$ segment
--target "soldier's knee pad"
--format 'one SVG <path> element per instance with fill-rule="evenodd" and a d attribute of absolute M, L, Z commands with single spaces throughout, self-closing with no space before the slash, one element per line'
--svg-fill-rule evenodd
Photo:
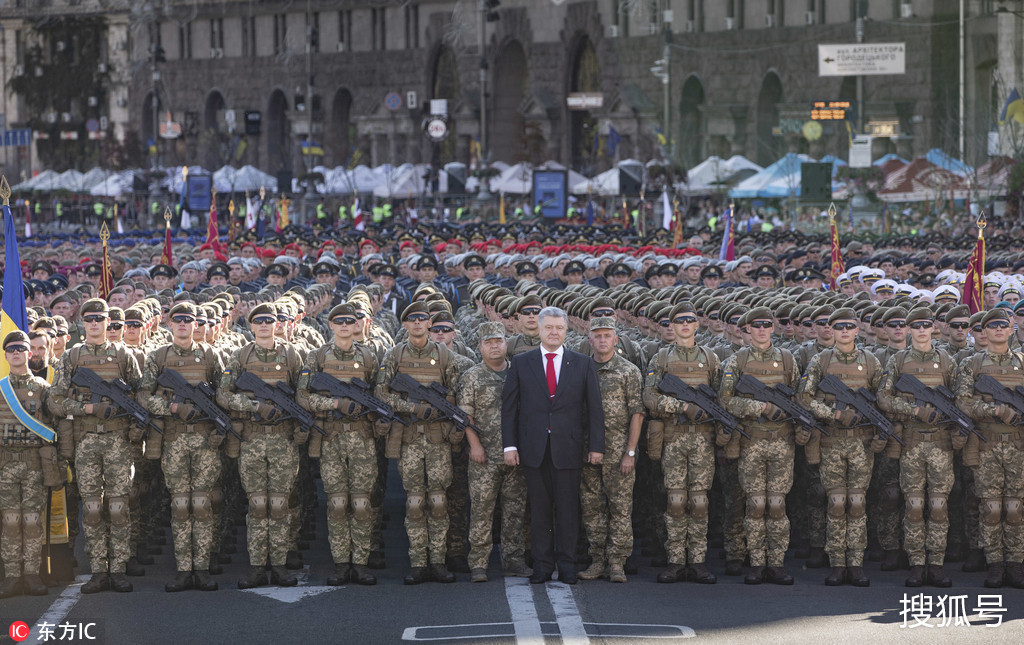
<path fill-rule="evenodd" d="M 707 517 L 708 513 L 709 498 L 706 491 L 701 490 L 699 491 L 692 491 L 690 495 L 690 501 L 691 507 L 690 512 L 692 517 L 696 519 L 703 519 Z"/>
<path fill-rule="evenodd" d="M 328 518 L 335 521 L 342 521 L 347 517 L 348 499 L 348 495 L 344 493 L 333 493 L 328 498 Z"/>
<path fill-rule="evenodd" d="M 208 491 L 211 504 L 212 512 L 216 514 L 220 513 L 223 509 L 224 495 L 222 488 L 216 487 Z"/>
<path fill-rule="evenodd" d="M 848 489 L 849 509 L 849 517 L 853 519 L 858 519 L 864 517 L 866 513 L 866 491 L 863 489 Z"/>
<path fill-rule="evenodd" d="M 36 539 L 42 537 L 44 528 L 41 513 L 33 511 L 23 513 L 22 517 L 23 525 L 23 537 L 26 539 Z"/>
<path fill-rule="evenodd" d="M 202 521 L 206 521 L 212 519 L 213 515 L 212 500 L 208 490 L 196 490 L 192 492 L 191 500 L 192 506 L 192 513 L 195 520 Z"/>
<path fill-rule="evenodd" d="M 1000 498 L 985 498 L 981 500 L 980 519 L 983 524 L 994 526 L 1000 525 L 1002 506 Z"/>
<path fill-rule="evenodd" d="M 110 497 L 108 500 L 108 509 L 111 525 L 115 527 L 120 527 L 127 526 L 129 522 L 129 502 L 128 497 L 120 496 L 118 497 Z"/>
<path fill-rule="evenodd" d="M 1022 514 L 1022 499 L 1013 497 L 1003 497 L 1003 503 L 1005 510 L 1005 520 L 1007 525 L 1016 526 L 1024 522 L 1024 514 Z"/>
<path fill-rule="evenodd" d="M 178 493 L 171 496 L 171 516 L 173 520 L 180 521 L 186 521 L 189 517 L 190 494 L 186 493 Z"/>
<path fill-rule="evenodd" d="M 756 494 L 748 496 L 746 506 L 746 516 L 757 519 L 759 518 L 763 518 L 767 500 L 765 494 Z"/>
<path fill-rule="evenodd" d="M 884 512 L 893 512 L 898 510 L 900 492 L 898 487 L 894 485 L 889 485 L 882 488 L 879 497 L 879 509 Z"/>
<path fill-rule="evenodd" d="M 260 520 L 267 518 L 268 504 L 268 498 L 266 492 L 260 492 L 249 495 L 249 513 L 253 519 Z"/>
<path fill-rule="evenodd" d="M 406 509 L 406 515 L 408 519 L 415 520 L 421 520 L 424 518 L 425 506 L 425 496 L 421 494 L 410 494 L 407 496 Z"/>
<path fill-rule="evenodd" d="M 785 495 L 780 493 L 769 493 L 767 497 L 767 507 L 769 518 L 773 520 L 781 520 L 787 517 L 786 516 Z"/>
<path fill-rule="evenodd" d="M 924 521 L 925 494 L 921 491 L 914 491 L 906 493 L 905 497 L 906 507 L 905 511 L 907 520 L 913 523 L 920 523 Z"/>
<path fill-rule="evenodd" d="M 0 518 L 0 528 L 4 537 L 13 540 L 15 536 L 19 535 L 21 530 L 22 514 L 20 509 L 4 509 L 2 512 L 2 518 Z"/>
<path fill-rule="evenodd" d="M 269 492 L 268 497 L 269 516 L 271 520 L 278 521 L 285 519 L 287 517 L 289 509 L 289 495 L 282 493 Z"/>
<path fill-rule="evenodd" d="M 847 490 L 844 488 L 831 489 L 827 493 L 827 514 L 831 517 L 836 518 L 840 518 L 844 516 L 846 512 Z"/>
<path fill-rule="evenodd" d="M 819 480 L 808 489 L 808 502 L 811 507 L 818 508 L 826 507 L 827 493 L 823 484 Z"/>
<path fill-rule="evenodd" d="M 933 494 L 929 494 L 928 498 L 929 508 L 929 520 L 935 522 L 945 522 L 948 518 L 948 499 L 946 495 Z"/>
<path fill-rule="evenodd" d="M 95 526 L 101 524 L 102 520 L 102 497 L 83 497 L 82 501 L 83 505 L 83 514 L 82 521 L 84 525 L 91 526 Z"/>
<path fill-rule="evenodd" d="M 373 515 L 372 507 L 369 494 L 363 493 L 353 493 L 351 496 L 351 503 L 353 511 L 353 516 L 356 521 L 361 522 L 369 521 Z"/>
<path fill-rule="evenodd" d="M 434 519 L 444 519 L 447 515 L 447 506 L 446 493 L 443 491 L 432 491 L 428 492 L 428 498 L 431 516 Z"/>
<path fill-rule="evenodd" d="M 685 516 L 686 507 L 688 498 L 688 493 L 686 489 L 680 489 L 675 488 L 667 490 L 667 513 L 673 517 L 681 517 Z"/>

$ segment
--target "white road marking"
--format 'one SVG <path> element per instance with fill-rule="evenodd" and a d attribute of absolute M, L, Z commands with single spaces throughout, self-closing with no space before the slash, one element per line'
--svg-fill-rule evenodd
<path fill-rule="evenodd" d="M 589 645 L 589 638 L 580 615 L 570 586 L 563 583 L 549 582 L 545 584 L 548 597 L 554 611 L 555 616 L 563 642 L 568 645 Z"/>
<path fill-rule="evenodd" d="M 32 643 L 41 642 L 40 635 L 40 626 L 45 623 L 53 629 L 65 619 L 81 597 L 81 586 L 90 579 L 90 575 L 84 574 L 76 577 L 75 582 L 66 587 L 34 625 L 26 642 Z"/>
<path fill-rule="evenodd" d="M 529 582 L 526 578 L 510 577 L 504 578 L 506 594 L 512 619 L 517 645 L 544 645 L 544 639 L 533 598 L 533 592 Z"/>
<path fill-rule="evenodd" d="M 338 590 L 343 587 L 321 586 L 300 586 L 288 588 L 273 586 L 243 590 L 242 593 L 248 593 L 276 600 L 285 603 L 294 603 L 309 597 L 313 597 L 322 594 Z"/>

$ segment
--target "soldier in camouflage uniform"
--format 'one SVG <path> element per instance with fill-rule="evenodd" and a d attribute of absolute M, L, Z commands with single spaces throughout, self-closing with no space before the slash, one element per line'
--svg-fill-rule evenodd
<path fill-rule="evenodd" d="M 708 492 L 713 484 L 715 469 L 714 427 L 706 413 L 697 406 L 686 403 L 661 393 L 657 387 L 665 373 L 674 375 L 693 387 L 705 384 L 717 391 L 721 383 L 721 365 L 717 356 L 709 349 L 695 345 L 697 317 L 692 303 L 682 302 L 665 312 L 673 327 L 675 343 L 659 351 L 651 361 L 644 384 L 644 401 L 652 416 L 658 418 L 649 423 L 648 452 L 653 460 L 661 462 L 668 503 L 664 517 L 667 535 L 668 568 L 658 575 L 658 583 L 680 582 L 689 579 L 702 584 L 714 584 L 718 580 L 706 567 L 708 516 Z"/>
<path fill-rule="evenodd" d="M 226 364 L 217 393 L 217 401 L 223 407 L 230 410 L 243 420 L 242 438 L 239 457 L 239 468 L 242 484 L 249 499 L 249 510 L 247 516 L 247 542 L 250 564 L 249 574 L 238 582 L 239 588 L 244 589 L 265 585 L 267 578 L 264 566 L 268 560 L 271 566 L 271 583 L 283 586 L 295 586 L 299 580 L 285 568 L 287 553 L 293 546 L 290 536 L 289 494 L 297 476 L 299 465 L 298 447 L 308 440 L 308 432 L 303 431 L 290 419 L 281 420 L 281 411 L 271 403 L 259 401 L 243 391 L 236 391 L 235 384 L 241 374 L 249 372 L 272 386 L 281 380 L 294 388 L 302 365 L 293 347 L 275 337 L 275 328 L 278 324 L 277 310 L 273 304 L 265 303 L 252 308 L 248 318 L 256 340 L 232 353 Z M 230 455 L 235 449 L 229 444 Z"/>
<path fill-rule="evenodd" d="M 3 563 L 4 578 L 0 585 L 0 600 L 24 593 L 35 596 L 47 595 L 47 588 L 39 574 L 44 535 L 46 495 L 50 487 L 58 487 L 62 484 L 56 446 L 21 423 L 4 394 L 0 399 L 0 424 L 3 430 L 0 440 L 0 557 Z M 28 335 L 17 329 L 3 339 L 3 350 L 10 368 L 9 385 L 23 410 L 42 424 L 48 425 L 50 418 L 47 407 L 49 384 L 43 379 L 32 375 L 28 363 L 30 348 Z"/>
<path fill-rule="evenodd" d="M 320 457 L 320 471 L 327 497 L 328 535 L 335 567 L 334 573 L 327 578 L 327 585 L 336 586 L 351 580 L 363 585 L 377 584 L 367 565 L 371 544 L 373 517 L 370 495 L 377 476 L 377 463 L 374 442 L 374 426 L 362 407 L 350 399 L 333 397 L 310 389 L 310 381 L 320 371 L 346 383 L 357 377 L 372 387 L 375 383 L 379 368 L 376 358 L 368 348 L 352 341 L 357 322 L 355 307 L 345 302 L 333 308 L 328 316 L 333 334 L 333 343 L 321 347 L 308 355 L 299 378 L 297 394 L 298 403 L 317 416 L 327 435 L 314 434 L 310 441 L 310 457 Z"/>
<path fill-rule="evenodd" d="M 772 345 L 773 315 L 767 307 L 757 307 L 744 314 L 737 324 L 750 330 L 751 344 L 728 359 L 724 365 L 720 396 L 724 407 L 745 426 L 749 439 L 719 430 L 717 444 L 724 446 L 734 441 L 740 441 L 739 474 L 740 482 L 747 497 L 746 514 L 744 520 L 751 570 L 743 581 L 747 584 L 759 584 L 763 581 L 790 586 L 795 580 L 783 569 L 785 552 L 788 547 L 790 526 L 785 507 L 785 497 L 792 486 L 795 443 L 806 444 L 810 434 L 801 429 L 794 432 L 793 424 L 780 409 L 769 403 L 758 401 L 735 392 L 735 384 L 745 374 L 750 374 L 769 387 L 779 382 L 795 389 L 799 378 L 791 352 Z"/>
<path fill-rule="evenodd" d="M 960 364 L 954 392 L 959 407 L 976 421 L 986 441 L 981 443 L 975 435 L 970 436 L 964 451 L 964 464 L 973 468 L 980 503 L 981 539 L 988 567 L 988 576 L 983 583 L 987 588 L 1000 588 L 1006 582 L 1017 588 L 1024 588 L 1024 572 L 1021 564 L 1024 559 L 1024 509 L 1021 504 L 1024 493 L 1024 474 L 1021 466 L 1024 461 L 1024 451 L 1021 446 L 1020 416 L 1010 406 L 994 403 L 989 395 L 978 396 L 974 383 L 983 375 L 989 375 L 1005 387 L 1014 388 L 1024 384 L 1024 360 L 1020 354 L 1009 350 L 1008 343 L 1012 325 L 1007 310 L 998 308 L 985 313 L 981 322 L 988 345 L 987 350 L 966 359 Z"/>
<path fill-rule="evenodd" d="M 217 590 L 218 584 L 210 576 L 210 556 L 214 546 L 215 520 L 213 509 L 213 489 L 218 486 L 221 472 L 219 449 L 224 437 L 215 430 L 211 421 L 205 418 L 192 401 L 175 399 L 175 391 L 158 384 L 157 380 L 165 370 L 176 372 L 191 385 L 217 383 L 223 371 L 223 365 L 217 352 L 193 340 L 197 309 L 192 303 L 184 302 L 174 306 L 169 313 L 175 341 L 151 352 L 146 361 L 138 396 L 140 402 L 151 414 L 165 419 L 161 456 L 161 465 L 171 496 L 171 527 L 177 571 L 175 579 L 164 586 L 167 592 L 178 592 L 195 587 L 204 591 Z"/>
<path fill-rule="evenodd" d="M 834 312 L 828 320 L 835 334 L 835 347 L 813 357 L 801 382 L 798 396 L 801 403 L 826 425 L 829 436 L 815 436 L 806 449 L 810 463 L 814 462 L 820 449 L 820 473 L 827 495 L 827 525 L 826 548 L 832 569 L 824 584 L 837 587 L 848 580 L 855 586 L 866 587 L 871 583 L 863 571 L 864 551 L 867 545 L 866 496 L 875 454 L 885 448 L 885 440 L 877 437 L 872 440 L 870 427 L 863 426 L 863 420 L 852 408 L 839 409 L 833 398 L 818 390 L 818 385 L 825 376 L 834 374 L 853 390 L 863 387 L 875 392 L 882 378 L 882 369 L 875 357 L 866 351 L 856 348 L 857 324 L 858 319 L 855 311 L 844 307 Z"/>
<path fill-rule="evenodd" d="M 907 587 L 919 587 L 926 583 L 939 587 L 951 587 L 952 582 L 942 569 L 946 548 L 946 538 L 949 530 L 948 509 L 948 496 L 954 482 L 953 465 L 953 449 L 962 449 L 966 443 L 966 435 L 950 436 L 950 423 L 937 423 L 943 416 L 927 403 L 917 403 L 913 395 L 897 392 L 895 384 L 904 373 L 914 376 L 925 386 L 931 388 L 942 386 L 952 390 L 956 367 L 947 353 L 932 347 L 933 313 L 923 306 L 906 315 L 913 347 L 898 352 L 888 361 L 878 393 L 878 406 L 890 419 L 902 421 L 901 437 L 905 444 L 901 451 L 900 478 L 906 505 L 903 527 L 904 544 L 910 560 L 911 572 L 906 581 Z M 926 505 L 928 509 L 928 521 L 924 521 Z M 926 560 L 928 565 L 927 577 L 925 571 Z"/>
<path fill-rule="evenodd" d="M 486 322 L 479 326 L 479 349 L 484 362 L 462 372 L 457 397 L 457 404 L 470 415 L 480 432 L 468 428 L 465 435 L 470 447 L 469 458 L 470 524 L 469 530 L 471 582 L 486 582 L 488 561 L 493 545 L 493 519 L 495 508 L 500 498 L 501 526 L 500 544 L 503 569 L 507 576 L 528 577 L 533 573 L 525 564 L 523 530 L 526 513 L 526 485 L 522 467 L 504 465 L 501 431 L 501 412 L 502 390 L 509 365 L 506 355 L 507 350 L 503 325 L 498 322 Z"/>
<path fill-rule="evenodd" d="M 535 295 L 529 295 L 517 300 L 515 311 L 510 311 L 517 319 L 521 332 L 509 338 L 507 350 L 509 358 L 535 348 L 540 345 L 540 338 L 537 319 L 543 304 L 539 297 Z"/>
<path fill-rule="evenodd" d="M 589 568 L 578 575 L 582 579 L 595 579 L 607 575 L 611 582 L 626 583 L 625 560 L 632 553 L 633 539 L 631 520 L 637 446 L 644 421 L 644 409 L 641 392 L 641 375 L 638 368 L 615 352 L 618 341 L 613 318 L 591 318 L 589 341 L 598 374 L 605 421 L 606 454 L 611 458 L 599 465 L 586 464 L 581 474 L 580 503 L 584 528 L 590 544 L 590 554 L 593 560 Z M 589 452 L 584 441 L 584 453 Z"/>
<path fill-rule="evenodd" d="M 411 570 L 404 580 L 405 584 L 413 585 L 432 580 L 445 583 L 454 582 L 455 577 L 445 566 L 447 532 L 449 524 L 446 491 L 452 480 L 451 445 L 462 442 L 462 436 L 448 423 L 436 420 L 439 412 L 427 403 L 415 403 L 390 389 L 391 380 L 400 372 L 405 373 L 425 387 L 436 382 L 454 392 L 459 378 L 459 365 L 449 349 L 427 338 L 429 322 L 428 308 L 423 302 L 414 302 L 403 311 L 402 321 L 410 339 L 389 350 L 383 361 L 376 395 L 390 404 L 397 414 L 414 415 L 416 421 L 408 426 L 393 424 L 388 440 L 390 458 L 398 458 L 398 467 L 407 496 L 405 525 L 410 543 Z"/>
<path fill-rule="evenodd" d="M 111 401 L 92 402 L 88 389 L 71 384 L 77 368 L 88 367 L 106 382 L 121 378 L 133 391 L 141 379 L 140 369 L 133 355 L 123 346 L 110 343 L 106 338 L 108 305 L 99 298 L 84 302 L 81 309 L 85 330 L 85 342 L 67 351 L 62 358 L 49 403 L 51 413 L 59 417 L 70 415 L 74 417 L 72 436 L 65 439 L 75 447 L 75 463 L 83 506 L 83 523 L 92 576 L 82 587 L 82 593 L 95 593 L 110 588 L 119 592 L 131 592 L 132 586 L 125 576 L 125 567 L 130 554 L 130 517 L 128 497 L 131 485 L 132 453 L 128 439 L 141 440 L 142 431 L 135 427 L 129 432 L 129 422 Z M 104 505 L 108 514 L 104 518 Z"/>

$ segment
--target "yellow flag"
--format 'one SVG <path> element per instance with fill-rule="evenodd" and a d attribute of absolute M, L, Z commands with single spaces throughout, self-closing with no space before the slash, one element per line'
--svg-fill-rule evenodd
<path fill-rule="evenodd" d="M 500 196 L 499 213 L 499 223 L 503 225 L 506 224 L 506 214 L 504 197 L 503 192 Z"/>

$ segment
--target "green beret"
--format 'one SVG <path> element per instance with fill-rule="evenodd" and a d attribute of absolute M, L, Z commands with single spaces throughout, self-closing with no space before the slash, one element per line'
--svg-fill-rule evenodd
<path fill-rule="evenodd" d="M 615 329 L 615 319 L 611 317 L 600 317 L 598 318 L 591 318 L 589 324 L 589 328 L 591 331 L 601 329 Z"/>
<path fill-rule="evenodd" d="M 494 338 L 505 339 L 505 329 L 503 324 L 499 322 L 488 322 L 481 324 L 478 328 L 479 340 L 482 342 Z"/>
<path fill-rule="evenodd" d="M 3 341 L 3 348 L 6 349 L 9 344 L 13 342 L 22 342 L 27 346 L 29 346 L 29 337 L 24 331 L 18 330 L 13 330 L 6 335 Z"/>
<path fill-rule="evenodd" d="M 906 317 L 906 322 L 909 324 L 916 321 L 921 320 L 934 321 L 934 316 L 930 308 L 926 307 L 919 307 L 911 310 Z"/>
<path fill-rule="evenodd" d="M 695 308 L 691 302 L 684 301 L 673 306 L 668 315 L 669 319 L 673 320 L 681 313 L 692 313 L 696 314 Z"/>
<path fill-rule="evenodd" d="M 421 302 L 413 302 L 404 309 L 401 316 L 401 322 L 407 320 L 408 316 L 415 313 L 420 313 L 429 315 L 429 310 L 425 303 Z"/>
<path fill-rule="evenodd" d="M 540 298 L 536 295 L 528 295 L 519 299 L 516 306 L 515 313 L 520 313 L 524 307 L 530 306 L 543 307 L 543 304 Z"/>
<path fill-rule="evenodd" d="M 454 319 L 450 311 L 446 309 L 443 309 L 434 313 L 433 313 L 430 319 L 431 323 L 444 322 L 449 322 L 454 324 Z"/>
<path fill-rule="evenodd" d="M 190 302 L 180 302 L 170 309 L 169 313 L 170 317 L 179 314 L 186 314 L 194 317 L 198 315 L 197 306 Z"/>
<path fill-rule="evenodd" d="M 849 307 L 842 307 L 831 313 L 828 319 L 829 326 L 840 320 L 849 320 L 858 321 L 859 319 L 856 311 Z"/>
<path fill-rule="evenodd" d="M 81 314 L 96 313 L 108 313 L 109 307 L 105 300 L 98 298 L 92 298 L 87 300 L 81 305 L 80 312 Z"/>
<path fill-rule="evenodd" d="M 894 319 L 905 319 L 907 315 L 907 311 L 901 307 L 891 307 L 880 320 L 884 325 Z"/>
<path fill-rule="evenodd" d="M 944 322 L 948 323 L 956 318 L 970 318 L 971 314 L 968 306 L 964 304 L 960 305 L 956 305 L 947 311 L 944 318 Z"/>
<path fill-rule="evenodd" d="M 357 314 L 356 309 L 351 303 L 341 303 L 333 308 L 329 313 L 327 319 L 331 322 L 335 317 L 342 316 L 348 316 L 355 317 Z"/>
<path fill-rule="evenodd" d="M 1005 308 L 995 308 L 985 313 L 981 320 L 981 323 L 983 327 L 987 326 L 992 320 L 1003 320 L 1010 321 L 1010 314 Z"/>
<path fill-rule="evenodd" d="M 148 318 L 140 306 L 137 305 L 130 307 L 124 311 L 124 320 L 140 321 L 144 321 Z"/>
<path fill-rule="evenodd" d="M 740 321 L 740 326 L 745 326 L 756 320 L 769 320 L 774 321 L 774 316 L 769 308 L 762 306 L 758 306 L 748 311 Z"/>
<path fill-rule="evenodd" d="M 813 310 L 813 312 L 810 317 L 815 321 L 824 316 L 829 317 L 836 311 L 832 304 L 826 304 L 820 306 Z M 855 316 L 850 316 L 851 318 L 855 318 Z M 829 322 L 831 322 L 831 318 L 829 318 Z"/>
<path fill-rule="evenodd" d="M 879 306 L 873 313 L 871 317 L 871 326 L 878 326 L 884 324 L 884 317 L 888 314 L 889 308 L 887 307 Z"/>
<path fill-rule="evenodd" d="M 262 303 L 252 308 L 247 318 L 247 320 L 251 323 L 254 318 L 258 316 L 272 316 L 276 319 L 277 315 L 277 311 L 273 304 L 269 303 Z"/>
<path fill-rule="evenodd" d="M 981 324 L 982 319 L 985 315 L 986 311 L 979 311 L 970 316 L 969 323 L 972 327 Z"/>

